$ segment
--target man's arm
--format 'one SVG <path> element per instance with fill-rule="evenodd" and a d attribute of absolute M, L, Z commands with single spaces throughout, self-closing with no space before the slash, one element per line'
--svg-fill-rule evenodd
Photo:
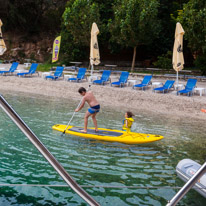
<path fill-rule="evenodd" d="M 85 97 L 83 97 L 81 104 L 76 110 L 75 108 L 75 112 L 77 112 L 81 110 L 84 106 L 85 102 Z"/>

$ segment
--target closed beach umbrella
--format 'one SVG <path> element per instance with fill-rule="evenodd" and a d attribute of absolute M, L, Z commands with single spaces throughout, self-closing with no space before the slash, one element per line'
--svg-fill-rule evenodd
<path fill-rule="evenodd" d="M 6 46 L 4 41 L 2 35 L 1 27 L 3 24 L 0 18 L 0 55 L 3 55 L 6 50 Z"/>
<path fill-rule="evenodd" d="M 100 56 L 98 43 L 97 38 L 98 33 L 99 35 L 99 30 L 96 24 L 97 23 L 93 23 L 92 25 L 91 34 L 91 39 L 90 52 L 90 56 L 91 72 L 91 76 L 93 72 L 93 65 L 98 65 L 100 62 Z"/>
<path fill-rule="evenodd" d="M 176 83 L 178 86 L 178 72 L 180 71 L 184 68 L 184 64 L 183 47 L 183 36 L 185 32 L 184 31 L 181 24 L 179 22 L 176 24 L 175 37 L 175 38 L 173 50 L 173 59 L 172 61 L 174 70 L 177 72 Z"/>

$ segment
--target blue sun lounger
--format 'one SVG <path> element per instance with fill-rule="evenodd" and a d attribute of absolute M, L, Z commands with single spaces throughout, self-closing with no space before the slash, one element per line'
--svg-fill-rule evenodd
<path fill-rule="evenodd" d="M 163 86 L 162 87 L 154 88 L 153 90 L 154 92 L 158 91 L 162 91 L 164 94 L 165 90 L 167 92 L 172 88 L 175 81 L 173 80 L 167 80 Z"/>
<path fill-rule="evenodd" d="M 86 71 L 86 68 L 79 68 L 78 73 L 76 79 L 75 77 L 73 78 L 69 78 L 68 81 L 74 81 L 78 82 L 84 79 Z"/>
<path fill-rule="evenodd" d="M 113 82 L 112 81 L 111 86 L 113 85 L 116 85 L 121 87 L 125 86 L 123 85 L 126 84 L 128 79 L 129 73 L 130 72 L 125 71 L 121 72 L 121 73 L 119 81 L 115 82 Z"/>
<path fill-rule="evenodd" d="M 184 94 L 188 94 L 188 96 L 191 96 L 192 95 L 197 82 L 197 79 L 188 79 L 187 83 L 185 87 L 185 89 L 178 91 L 177 90 L 177 95 L 182 93 L 182 94 L 186 93 Z"/>
<path fill-rule="evenodd" d="M 14 72 L 17 68 L 19 64 L 18 62 L 13 62 L 9 70 L 10 71 L 0 71 L 1 76 L 3 74 L 9 74 L 10 72 L 10 74 Z"/>
<path fill-rule="evenodd" d="M 27 75 L 28 75 L 32 76 L 31 75 L 35 73 L 38 65 L 37 63 L 32 63 L 32 64 L 28 72 L 17 73 L 17 76 L 20 76 L 18 77 L 23 76 L 23 77 Z"/>
<path fill-rule="evenodd" d="M 55 75 L 49 75 L 45 77 L 46 81 L 48 79 L 57 80 L 60 76 L 61 78 L 64 68 L 64 67 L 57 66 L 56 70 L 54 74 Z"/>
<path fill-rule="evenodd" d="M 104 70 L 102 74 L 102 75 L 101 79 L 97 80 L 95 80 L 94 79 L 93 84 L 99 84 L 104 85 L 104 82 L 105 84 L 108 80 L 109 82 L 109 76 L 110 78 L 111 71 L 107 70 Z"/>
<path fill-rule="evenodd" d="M 135 89 L 136 87 L 141 88 L 142 88 L 143 91 L 145 88 L 146 87 L 149 85 L 152 78 L 152 75 L 148 75 L 144 77 L 141 84 L 132 85 L 134 86 L 131 88 Z"/>

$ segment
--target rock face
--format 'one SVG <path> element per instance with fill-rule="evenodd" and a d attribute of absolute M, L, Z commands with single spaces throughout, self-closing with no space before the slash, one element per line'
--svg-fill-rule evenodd
<path fill-rule="evenodd" d="M 24 34 L 4 33 L 3 36 L 4 40 L 7 47 L 7 51 L 5 52 L 3 56 L 0 57 L 0 59 L 7 60 L 13 60 L 21 62 L 25 62 L 25 59 L 30 59 L 34 61 L 41 62 L 43 62 L 51 58 L 52 52 L 53 40 L 56 38 L 52 36 L 48 36 L 47 34 L 40 34 L 37 36 L 25 36 Z"/>

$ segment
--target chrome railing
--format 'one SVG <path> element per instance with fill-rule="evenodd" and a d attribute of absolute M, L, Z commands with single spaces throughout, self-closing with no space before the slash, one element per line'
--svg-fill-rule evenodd
<path fill-rule="evenodd" d="M 55 158 L 43 144 L 38 138 L 26 124 L 21 118 L 7 102 L 3 97 L 4 96 L 0 95 L 0 105 L 1 107 L 5 112 L 13 121 L 26 136 L 45 158 L 51 165 L 59 174 L 70 187 L 83 199 L 90 205 L 95 206 L 99 206 L 99 204 L 84 190 L 77 184 L 67 172 Z"/>
<path fill-rule="evenodd" d="M 201 177 L 206 171 L 206 161 L 201 167 L 192 177 L 179 191 L 169 202 L 166 206 L 175 206 L 184 196 L 193 186 Z"/>

